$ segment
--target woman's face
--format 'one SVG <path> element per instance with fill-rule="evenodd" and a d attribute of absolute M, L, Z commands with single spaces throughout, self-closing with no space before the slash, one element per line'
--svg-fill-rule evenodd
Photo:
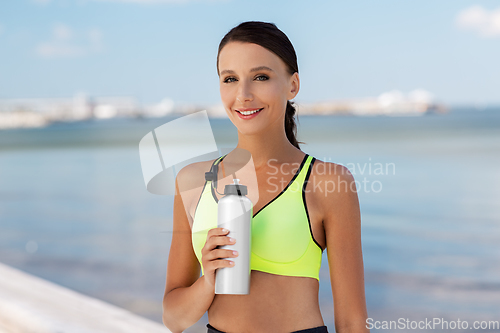
<path fill-rule="evenodd" d="M 237 42 L 230 42 L 224 46 L 219 55 L 219 77 L 221 98 L 225 109 L 230 119 L 240 132 L 247 134 L 256 133 L 271 126 L 278 126 L 283 129 L 287 101 L 295 97 L 299 89 L 299 80 L 297 72 L 290 76 L 284 63 L 276 54 L 257 44 Z M 254 110 L 259 109 L 263 110 L 249 116 L 245 116 L 240 113 L 246 109 Z"/>

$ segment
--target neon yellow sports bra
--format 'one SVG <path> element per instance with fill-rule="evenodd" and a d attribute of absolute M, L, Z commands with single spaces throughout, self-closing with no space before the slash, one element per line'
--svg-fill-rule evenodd
<path fill-rule="evenodd" d="M 273 199 L 253 215 L 251 229 L 251 252 L 250 263 L 251 269 L 279 275 L 309 277 L 319 280 L 319 273 L 322 257 L 322 251 L 320 246 L 313 237 L 305 196 L 305 190 L 315 158 L 306 154 L 300 166 L 287 186 Z M 192 242 L 194 251 L 199 261 L 203 271 L 201 250 L 205 244 L 208 231 L 213 228 L 217 228 L 218 200 L 212 188 L 210 181 L 206 181 L 195 210 L 192 232 Z M 217 165 L 226 155 L 214 161 Z"/>

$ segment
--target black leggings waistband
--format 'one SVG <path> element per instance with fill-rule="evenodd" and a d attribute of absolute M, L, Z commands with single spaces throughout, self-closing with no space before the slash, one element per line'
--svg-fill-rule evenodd
<path fill-rule="evenodd" d="M 292 333 L 328 333 L 327 326 L 320 326 L 318 327 L 307 329 L 291 332 Z M 206 326 L 207 328 L 207 333 L 227 333 L 217 329 L 208 323 Z"/>

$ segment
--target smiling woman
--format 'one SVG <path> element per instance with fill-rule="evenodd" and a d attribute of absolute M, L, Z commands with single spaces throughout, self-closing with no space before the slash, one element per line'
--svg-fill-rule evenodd
<path fill-rule="evenodd" d="M 364 291 L 364 275 L 361 247 L 359 204 L 353 177 L 346 168 L 333 163 L 323 162 L 302 151 L 296 138 L 295 109 L 291 101 L 298 93 L 300 86 L 296 54 L 291 43 L 284 33 L 271 23 L 252 21 L 242 23 L 227 33 L 220 43 L 217 61 L 221 98 L 227 115 L 238 131 L 238 144 L 235 150 L 214 160 L 180 170 L 176 180 L 176 186 L 186 178 L 194 178 L 193 170 L 210 171 L 212 164 L 233 169 L 237 162 L 237 148 L 251 153 L 259 188 L 249 188 L 249 193 L 258 193 L 258 200 L 253 209 L 251 240 L 251 272 L 250 293 L 246 295 L 215 294 L 215 271 L 220 268 L 231 267 L 231 259 L 239 255 L 219 246 L 234 244 L 238 241 L 230 238 L 227 231 L 217 227 L 217 191 L 210 190 L 213 185 L 208 180 L 194 199 L 185 200 L 176 194 L 174 201 L 174 229 L 168 263 L 166 285 L 163 303 L 163 323 L 174 332 L 181 332 L 194 324 L 208 311 L 208 332 L 291 332 L 312 333 L 329 332 L 323 321 L 318 301 L 319 273 L 323 251 L 327 249 L 335 311 L 335 325 L 337 332 L 368 332 L 366 325 L 367 314 Z M 338 184 L 336 192 L 315 191 L 316 185 L 325 182 Z M 232 180 L 224 176 L 218 185 L 222 188 Z"/>
<path fill-rule="evenodd" d="M 269 105 L 270 109 L 285 110 L 285 134 L 290 143 L 300 149 L 296 136 L 296 126 L 294 118 L 296 110 L 291 101 L 299 91 L 300 85 L 297 61 L 295 51 L 287 36 L 274 25 L 270 23 L 256 22 L 245 22 L 228 33 L 221 41 L 217 58 L 217 69 L 220 80 L 220 89 L 222 101 L 227 112 L 233 107 L 240 119 L 254 119 L 260 111 L 252 117 L 243 111 L 259 110 L 264 111 L 264 107 L 243 101 L 250 88 L 258 88 L 262 103 L 273 100 L 273 104 Z M 292 81 L 295 88 L 287 93 L 283 88 Z M 248 68 L 237 68 L 243 65 L 248 65 L 253 63 L 257 64 Z M 248 75 L 247 79 L 239 76 L 244 74 Z M 233 122 L 232 112 L 229 113 L 229 117 Z M 259 85 L 249 86 L 253 81 Z M 281 104 L 286 102 L 286 108 Z"/>

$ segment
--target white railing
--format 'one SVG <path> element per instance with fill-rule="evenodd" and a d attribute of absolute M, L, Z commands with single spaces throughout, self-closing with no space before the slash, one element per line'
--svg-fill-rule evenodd
<path fill-rule="evenodd" d="M 135 314 L 129 311 L 97 299 L 87 296 L 11 267 L 0 263 L 0 332 L 29 333 L 33 332 L 40 333 L 70 333 L 139 333 L 143 332 L 152 333 L 171 333 L 168 329 L 163 325 Z"/>

